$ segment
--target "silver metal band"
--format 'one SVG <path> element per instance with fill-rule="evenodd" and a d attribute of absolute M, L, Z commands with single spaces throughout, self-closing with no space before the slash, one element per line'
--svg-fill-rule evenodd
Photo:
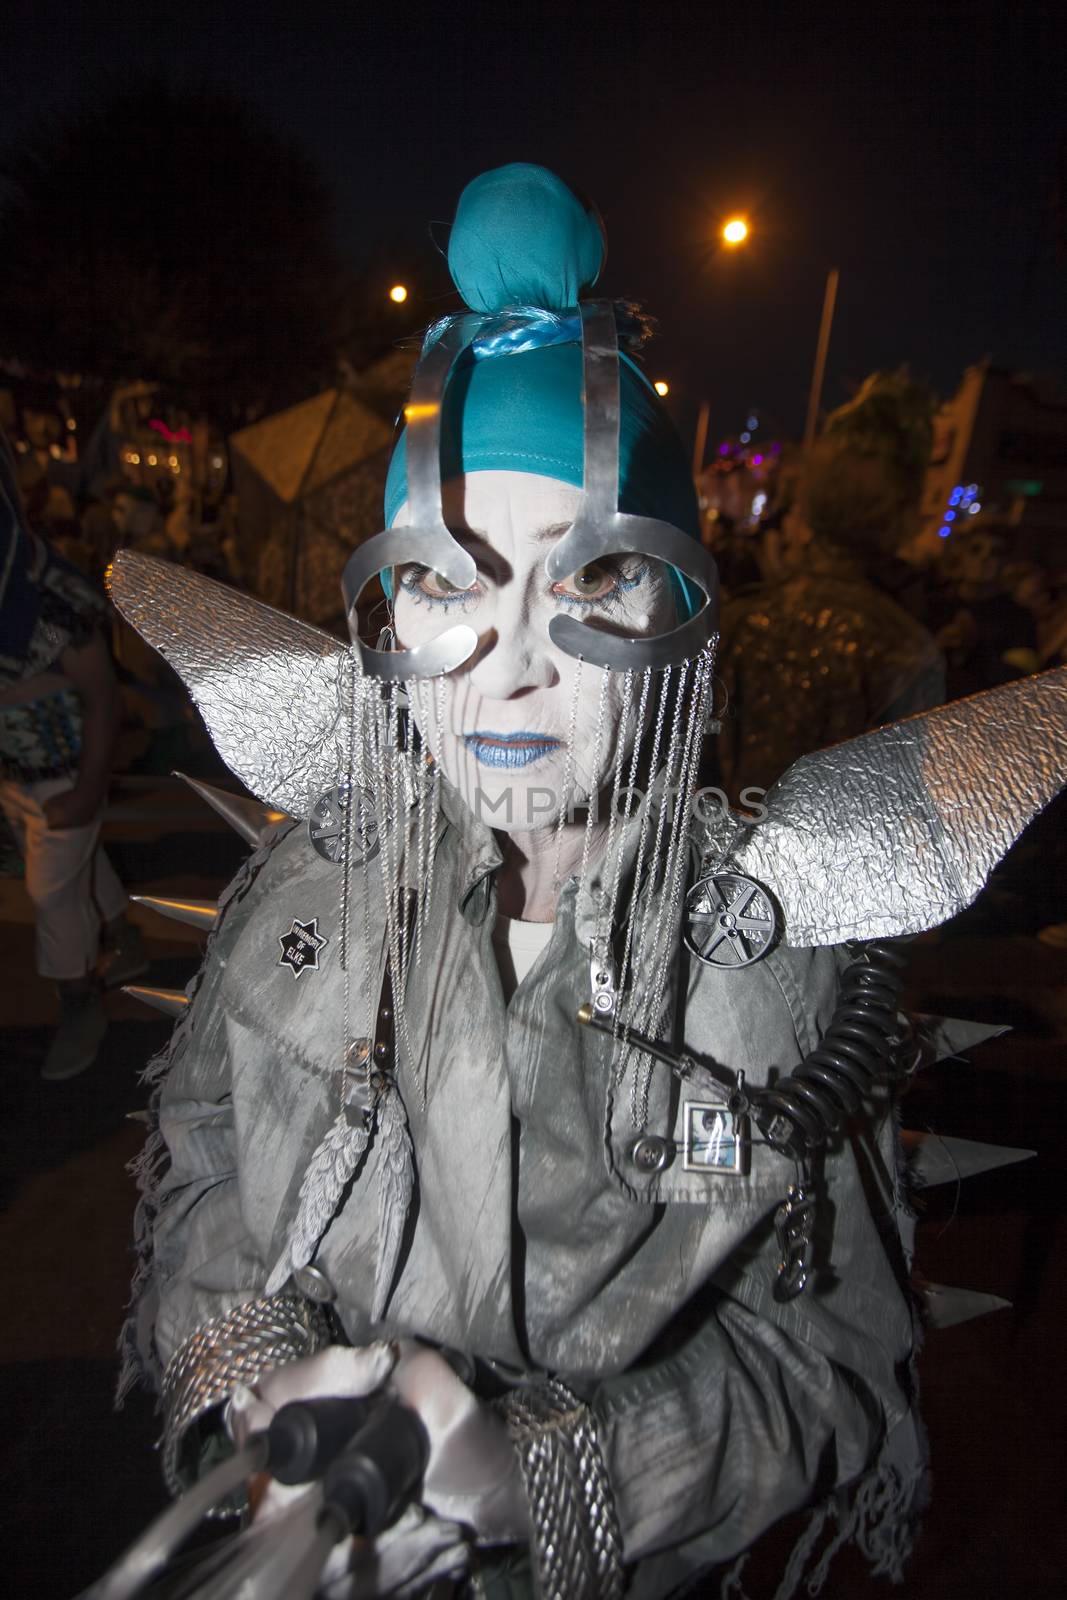
<path fill-rule="evenodd" d="M 409 403 L 405 408 L 407 427 L 407 497 L 410 515 L 408 527 L 383 532 L 359 547 L 347 561 L 341 580 L 351 635 L 361 655 L 364 673 L 388 681 L 430 677 L 454 670 L 471 656 L 478 644 L 478 634 L 464 623 L 455 624 L 435 639 L 409 650 L 384 651 L 362 644 L 358 638 L 358 600 L 369 580 L 389 567 L 413 561 L 429 565 L 460 589 L 470 588 L 478 575 L 475 560 L 450 533 L 443 519 L 441 484 L 440 443 L 445 391 L 453 369 L 486 320 L 475 313 L 457 318 L 417 366 Z"/>
<path fill-rule="evenodd" d="M 562 1384 L 552 1380 L 546 1385 L 515 1390 L 499 1403 L 519 1458 L 530 1507 L 539 1600 L 616 1600 L 624 1591 L 622 1544 L 611 1486 L 591 1410 Z"/>
<path fill-rule="evenodd" d="M 238 1383 L 252 1384 L 268 1370 L 310 1355 L 330 1340 L 322 1310 L 301 1296 L 285 1291 L 269 1297 L 249 1301 L 206 1323 L 178 1348 L 165 1370 L 162 1385 L 164 1424 L 162 1465 L 167 1488 L 176 1495 L 189 1485 L 182 1478 L 181 1446 L 190 1427 L 211 1410 L 229 1399 Z"/>
<path fill-rule="evenodd" d="M 618 339 L 614 307 L 611 301 L 594 300 L 581 303 L 585 422 L 583 495 L 573 525 L 549 551 L 544 568 L 550 580 L 561 580 L 588 564 L 625 552 L 650 555 L 682 572 L 702 593 L 702 603 L 697 613 L 664 634 L 646 637 L 617 636 L 573 615 L 554 615 L 549 625 L 550 638 L 564 652 L 612 671 L 658 669 L 695 657 L 715 634 L 718 603 L 717 565 L 700 542 L 667 522 L 618 510 L 618 475 L 621 408 Z"/>

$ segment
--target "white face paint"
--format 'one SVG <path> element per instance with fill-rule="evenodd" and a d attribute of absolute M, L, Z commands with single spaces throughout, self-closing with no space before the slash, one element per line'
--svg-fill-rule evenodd
<path fill-rule="evenodd" d="M 547 553 L 574 521 L 581 491 L 551 478 L 511 471 L 485 471 L 450 481 L 443 488 L 444 521 L 478 563 L 478 579 L 469 590 L 459 591 L 424 566 L 395 568 L 394 617 L 398 647 L 412 648 L 434 638 L 459 620 L 476 629 L 480 643 L 470 659 L 440 684 L 422 683 L 413 697 L 414 718 L 446 775 L 476 815 L 493 827 L 513 834 L 554 825 L 562 806 L 580 807 L 605 786 L 617 758 L 626 691 L 624 674 L 580 663 L 552 644 L 547 626 L 561 611 L 635 637 L 661 634 L 676 623 L 675 604 L 663 564 L 639 554 L 603 559 L 563 581 L 552 583 L 544 572 Z M 438 750 L 431 712 L 435 693 L 441 693 L 441 736 Z M 634 743 L 633 715 L 624 736 L 624 756 Z M 406 502 L 392 526 L 409 525 Z M 566 753 L 573 733 L 573 759 Z"/>

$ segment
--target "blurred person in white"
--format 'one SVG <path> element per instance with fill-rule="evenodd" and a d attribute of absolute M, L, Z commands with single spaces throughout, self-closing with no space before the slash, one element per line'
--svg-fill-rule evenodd
<path fill-rule="evenodd" d="M 18 491 L 13 460 L 6 442 L 0 435 L 0 803 L 24 857 L 26 886 L 35 914 L 37 972 L 56 983 L 61 1017 L 41 1070 L 46 1079 L 69 1079 L 92 1065 L 107 1027 L 99 978 L 110 987 L 144 970 L 146 963 L 138 931 L 126 921 L 127 897 L 98 840 L 118 715 L 118 694 L 105 633 L 107 606 L 95 588 L 28 528 Z M 97 974 L 102 926 L 106 955 Z"/>

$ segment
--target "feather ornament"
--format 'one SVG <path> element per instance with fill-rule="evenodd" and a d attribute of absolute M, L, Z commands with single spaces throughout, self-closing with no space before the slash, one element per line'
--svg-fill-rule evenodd
<path fill-rule="evenodd" d="M 398 1089 L 394 1083 L 386 1090 L 380 1107 L 379 1128 L 382 1142 L 379 1181 L 378 1244 L 372 1314 L 372 1321 L 381 1321 L 393 1284 L 414 1185 L 413 1151 L 404 1106 Z"/>
<path fill-rule="evenodd" d="M 371 1131 L 362 1125 L 351 1126 L 342 1110 L 313 1155 L 301 1185 L 297 1214 L 290 1229 L 286 1248 L 268 1280 L 265 1292 L 269 1295 L 279 1291 L 293 1272 L 309 1262 L 318 1243 L 335 1213 L 343 1192 L 367 1150 Z"/>

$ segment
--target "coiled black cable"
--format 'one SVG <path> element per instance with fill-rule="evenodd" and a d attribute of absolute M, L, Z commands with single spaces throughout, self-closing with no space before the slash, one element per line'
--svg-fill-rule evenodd
<path fill-rule="evenodd" d="M 893 1074 L 898 1028 L 897 1005 L 905 954 L 884 941 L 872 941 L 845 970 L 835 1011 L 824 1037 L 795 1069 L 771 1087 L 748 1092 L 755 1122 L 771 1147 L 800 1161 L 818 1152 L 846 1120 L 854 1117 L 877 1082 Z"/>

